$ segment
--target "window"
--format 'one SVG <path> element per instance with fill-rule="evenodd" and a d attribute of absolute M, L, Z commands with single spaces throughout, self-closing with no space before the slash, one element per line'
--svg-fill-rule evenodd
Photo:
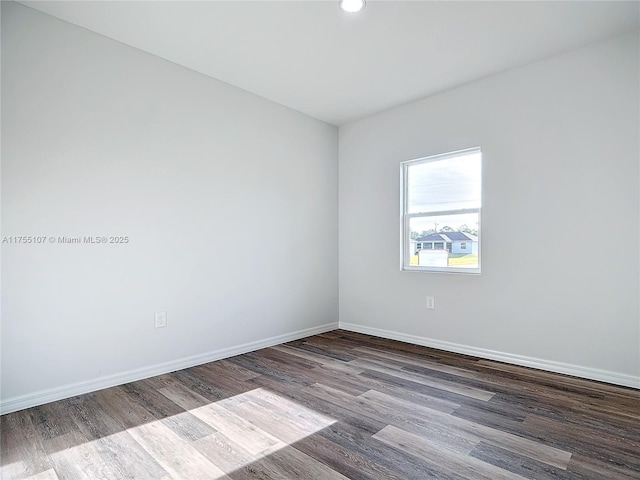
<path fill-rule="evenodd" d="M 401 270 L 462 273 L 480 273 L 480 232 L 482 156 L 480 147 L 428 157 L 401 163 Z M 410 258 L 416 253 L 410 250 L 411 239 L 423 247 L 418 253 L 418 258 Z M 426 250 L 431 247 L 435 250 L 445 250 L 440 254 Z"/>

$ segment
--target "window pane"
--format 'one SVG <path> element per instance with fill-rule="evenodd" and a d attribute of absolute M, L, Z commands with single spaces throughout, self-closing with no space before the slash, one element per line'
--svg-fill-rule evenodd
<path fill-rule="evenodd" d="M 407 171 L 408 213 L 430 212 L 471 208 L 479 208 L 481 204 L 481 154 L 478 150 L 442 160 L 427 161 L 409 165 Z"/>
<path fill-rule="evenodd" d="M 446 215 L 423 217 L 414 217 L 409 220 L 410 236 L 410 265 L 436 267 L 479 268 L 478 258 L 479 244 L 478 234 L 479 220 L 479 214 L 473 214 Z"/>

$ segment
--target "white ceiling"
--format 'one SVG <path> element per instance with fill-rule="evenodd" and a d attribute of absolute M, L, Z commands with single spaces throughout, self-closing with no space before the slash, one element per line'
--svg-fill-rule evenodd
<path fill-rule="evenodd" d="M 338 8 L 337 1 L 236 1 L 197 2 L 116 1 L 104 2 L 72 1 L 24 1 L 20 3 L 218 79 L 332 124 L 337 125 L 518 66 L 638 28 L 640 24 L 640 3 L 603 1 L 538 2 L 370 1 L 360 14 L 347 14 Z"/>

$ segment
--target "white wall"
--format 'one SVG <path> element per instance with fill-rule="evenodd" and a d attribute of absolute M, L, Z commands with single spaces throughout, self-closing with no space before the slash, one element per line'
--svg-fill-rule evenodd
<path fill-rule="evenodd" d="M 2 235 L 126 235 L 131 239 L 128 245 L 2 245 L 2 397 L 5 411 L 168 369 L 337 325 L 337 129 L 238 89 L 17 4 L 2 2 Z M 153 329 L 154 311 L 168 311 L 168 329 Z"/>
<path fill-rule="evenodd" d="M 639 236 L 639 45 L 637 32 L 514 70 L 340 127 L 339 209 L 340 255 L 340 320 L 342 327 L 640 387 Z M 399 272 L 399 161 L 477 146 L 483 147 L 482 276 Z M 426 295 L 435 296 L 436 310 L 425 309 Z M 602 238 L 612 240 L 614 245 L 603 248 Z"/>

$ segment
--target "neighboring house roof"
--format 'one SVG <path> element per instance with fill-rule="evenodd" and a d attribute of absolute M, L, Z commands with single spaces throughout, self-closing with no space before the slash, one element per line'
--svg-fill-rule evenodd
<path fill-rule="evenodd" d="M 463 241 L 467 241 L 478 242 L 478 237 L 468 233 L 460 232 L 441 232 L 439 233 L 434 233 L 424 236 L 415 239 L 416 242 L 436 242 L 441 241 L 446 242 Z"/>

